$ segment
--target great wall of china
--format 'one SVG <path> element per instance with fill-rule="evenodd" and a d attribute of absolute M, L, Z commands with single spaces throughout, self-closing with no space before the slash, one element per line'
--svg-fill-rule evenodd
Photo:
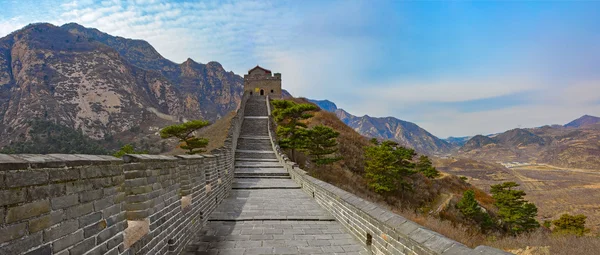
<path fill-rule="evenodd" d="M 109 156 L 52 154 L 48 155 L 21 154 L 17 155 L 0 154 L 0 254 L 58 254 L 62 255 L 93 254 L 381 254 L 509 254 L 491 247 L 481 246 L 472 249 L 412 222 L 377 205 L 310 176 L 277 149 L 270 126 L 268 97 L 246 94 L 232 123 L 223 147 L 214 151 L 212 155 L 191 156 L 127 155 L 120 159 Z"/>

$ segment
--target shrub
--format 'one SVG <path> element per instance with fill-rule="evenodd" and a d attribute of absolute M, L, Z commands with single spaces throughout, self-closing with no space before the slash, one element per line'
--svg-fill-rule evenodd
<path fill-rule="evenodd" d="M 575 215 L 563 214 L 559 219 L 552 221 L 552 222 L 555 227 L 553 230 L 554 233 L 561 234 L 571 234 L 579 236 L 583 236 L 584 234 L 589 232 L 590 230 L 585 228 L 585 224 L 587 217 L 583 215 L 579 214 L 580 215 Z"/>

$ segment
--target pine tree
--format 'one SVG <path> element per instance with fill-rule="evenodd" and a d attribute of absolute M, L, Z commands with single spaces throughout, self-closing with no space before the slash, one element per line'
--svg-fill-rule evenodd
<path fill-rule="evenodd" d="M 457 205 L 457 207 L 465 217 L 476 222 L 480 224 L 481 229 L 485 231 L 493 227 L 494 223 L 488 213 L 483 211 L 479 205 L 475 198 L 475 192 L 472 190 L 468 190 L 463 193 L 462 198 Z"/>
<path fill-rule="evenodd" d="M 440 174 L 438 170 L 434 167 L 433 166 L 431 161 L 427 156 L 423 155 L 421 155 L 418 160 L 416 164 L 416 168 L 417 172 L 421 172 L 425 176 L 428 178 L 432 179 L 438 177 Z"/>
<path fill-rule="evenodd" d="M 541 225 L 534 219 L 537 215 L 537 207 L 522 198 L 527 194 L 521 190 L 512 189 L 520 185 L 514 182 L 506 182 L 501 184 L 491 186 L 492 197 L 496 200 L 494 204 L 499 208 L 498 214 L 506 230 L 515 235 L 524 232 L 528 232 L 539 227 Z"/>
<path fill-rule="evenodd" d="M 554 233 L 561 234 L 571 234 L 579 236 L 582 236 L 590 231 L 590 229 L 585 229 L 585 225 L 587 217 L 583 215 L 579 214 L 580 215 L 575 215 L 563 214 L 559 219 L 552 221 L 552 222 L 555 227 L 553 230 Z"/>
<path fill-rule="evenodd" d="M 185 150 L 187 150 L 186 154 L 195 154 L 200 153 L 206 151 L 202 149 L 208 145 L 208 139 L 195 137 L 193 134 L 193 132 L 211 124 L 207 121 L 201 120 L 194 120 L 179 124 L 173 125 L 163 128 L 160 132 L 161 138 L 165 139 L 174 137 L 179 139 L 182 143 L 180 147 Z"/>
<path fill-rule="evenodd" d="M 279 142 L 280 147 L 284 149 L 291 149 L 292 153 L 292 159 L 295 160 L 295 151 L 298 149 L 302 149 L 306 144 L 306 133 L 304 130 L 307 126 L 306 124 L 300 121 L 313 117 L 314 116 L 308 112 L 318 110 L 317 106 L 310 104 L 300 104 L 287 100 L 273 100 L 272 103 L 274 107 L 272 114 L 275 121 L 279 123 L 276 132 L 280 139 Z"/>
<path fill-rule="evenodd" d="M 396 191 L 399 189 L 410 191 L 411 187 L 406 178 L 415 173 L 414 168 L 414 164 L 410 161 L 416 154 L 414 150 L 401 147 L 397 143 L 389 141 L 385 141 L 381 143 L 371 140 L 375 144 L 365 148 L 365 169 L 368 186 L 378 193 L 388 193 Z"/>
<path fill-rule="evenodd" d="M 457 205 L 457 206 L 461 212 L 464 216 L 471 219 L 475 219 L 481 211 L 481 210 L 478 203 L 475 199 L 475 192 L 472 190 L 468 190 L 463 193 L 463 197 L 462 198 Z"/>
<path fill-rule="evenodd" d="M 135 151 L 134 146 L 130 144 L 127 144 L 123 146 L 122 145 L 121 149 L 113 154 L 114 157 L 121 158 L 123 155 L 128 154 L 148 154 L 148 151 L 144 150 L 145 151 Z"/>
<path fill-rule="evenodd" d="M 305 143 L 304 150 L 312 157 L 312 161 L 319 165 L 326 165 L 341 160 L 341 157 L 334 157 L 328 156 L 338 151 L 337 146 L 338 144 L 336 140 L 340 133 L 327 126 L 319 125 L 305 131 Z"/>

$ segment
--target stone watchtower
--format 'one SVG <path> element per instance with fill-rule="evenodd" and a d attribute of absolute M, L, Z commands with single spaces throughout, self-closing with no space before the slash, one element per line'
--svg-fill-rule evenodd
<path fill-rule="evenodd" d="M 281 74 L 279 73 L 272 74 L 270 70 L 261 67 L 257 65 L 257 66 L 249 70 L 248 74 L 244 75 L 244 91 L 249 93 L 254 96 L 264 96 L 268 95 L 273 98 L 281 98 L 282 94 L 281 81 Z"/>

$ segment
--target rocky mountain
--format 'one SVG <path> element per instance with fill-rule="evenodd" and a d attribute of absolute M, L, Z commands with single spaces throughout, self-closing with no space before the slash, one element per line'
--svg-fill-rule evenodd
<path fill-rule="evenodd" d="M 320 108 L 323 110 L 330 112 L 334 112 L 338 109 L 336 104 L 328 100 L 315 100 L 309 99 L 309 101 L 315 104 Z"/>
<path fill-rule="evenodd" d="M 577 128 L 589 125 L 597 124 L 600 123 L 600 118 L 598 117 L 587 115 L 585 115 L 564 125 L 564 127 L 572 127 Z"/>
<path fill-rule="evenodd" d="M 335 113 L 340 120 L 362 135 L 367 137 L 388 140 L 393 140 L 407 147 L 414 148 L 417 152 L 430 155 L 435 154 L 447 154 L 452 150 L 453 146 L 447 142 L 438 138 L 415 124 L 392 117 L 379 118 L 366 115 L 361 117 L 355 116 L 342 109 L 338 109 L 334 103 L 328 100 L 308 100 L 317 105 L 324 110 Z"/>
<path fill-rule="evenodd" d="M 478 135 L 471 138 L 458 150 L 452 154 L 457 157 L 463 157 L 491 162 L 523 162 L 548 164 L 563 167 L 590 169 L 600 169 L 600 133 L 600 126 L 580 121 L 585 116 L 570 123 L 580 123 L 578 128 L 573 125 L 566 127 L 555 125 L 524 129 L 514 129 L 491 136 Z"/>
<path fill-rule="evenodd" d="M 453 137 L 451 136 L 443 140 L 445 141 L 451 144 L 451 145 L 459 147 L 464 145 L 466 142 L 472 138 L 472 136 L 458 137 Z"/>
<path fill-rule="evenodd" d="M 0 146 L 19 140 L 26 139 L 30 121 L 34 119 L 46 120 L 75 129 L 94 139 L 104 139 L 132 129 L 148 133 L 156 132 L 156 127 L 188 119 L 202 118 L 213 121 L 238 107 L 242 93 L 243 78 L 231 72 L 226 72 L 218 62 L 200 64 L 189 59 L 180 65 L 163 58 L 148 42 L 116 37 L 72 23 L 59 27 L 49 24 L 41 23 L 29 25 L 0 39 Z"/>

